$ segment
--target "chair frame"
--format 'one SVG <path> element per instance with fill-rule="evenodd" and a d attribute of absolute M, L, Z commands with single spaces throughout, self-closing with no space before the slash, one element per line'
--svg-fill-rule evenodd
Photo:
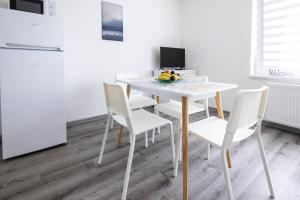
<path fill-rule="evenodd" d="M 104 83 L 105 97 L 108 111 L 108 115 L 105 132 L 102 140 L 102 144 L 99 157 L 98 163 L 99 165 L 102 163 L 104 151 L 108 134 L 110 129 L 111 122 L 115 115 L 115 114 L 120 115 L 124 117 L 126 121 L 127 127 L 129 131 L 130 141 L 130 146 L 129 153 L 126 170 L 125 177 L 122 194 L 122 200 L 125 200 L 127 195 L 128 187 L 133 156 L 135 147 L 136 139 L 136 135 L 142 134 L 135 132 L 132 121 L 132 111 L 129 106 L 129 102 L 124 90 L 120 85 Z M 173 133 L 173 126 L 171 121 L 167 120 L 164 124 L 155 125 L 155 127 L 163 125 L 168 124 L 170 129 L 170 139 L 172 151 L 172 155 L 173 159 L 172 159 L 174 171 L 174 176 L 176 176 L 175 169 L 175 149 Z M 113 93 L 115 94 L 113 100 L 110 97 Z M 114 89 L 114 92 L 109 90 Z"/>
<path fill-rule="evenodd" d="M 255 90 L 242 90 L 238 92 L 234 106 L 233 112 L 230 116 L 228 122 L 226 132 L 221 151 L 222 158 L 224 171 L 224 176 L 226 184 L 228 191 L 228 198 L 232 200 L 234 199 L 231 181 L 230 178 L 228 166 L 226 164 L 226 149 L 230 149 L 232 145 L 234 136 L 238 128 L 240 128 L 240 122 L 238 118 L 239 113 L 241 113 L 239 106 L 243 107 L 242 106 L 244 99 L 247 94 L 256 93 L 260 93 L 260 100 L 259 105 L 257 110 L 258 112 L 256 119 L 254 133 L 256 137 L 258 143 L 260 154 L 262 160 L 265 173 L 268 184 L 269 189 L 271 198 L 275 198 L 274 190 L 272 184 L 271 178 L 268 167 L 262 140 L 261 135 L 261 127 L 262 121 L 264 117 L 268 96 L 269 87 L 265 86 Z M 256 109 L 252 107 L 251 109 Z"/>
<path fill-rule="evenodd" d="M 229 168 L 227 164 L 227 150 L 231 148 L 233 144 L 233 140 L 235 135 L 239 129 L 249 128 L 255 125 L 253 133 L 256 137 L 258 143 L 260 154 L 262 160 L 265 173 L 268 184 L 269 189 L 271 198 L 275 198 L 274 190 L 272 185 L 271 178 L 268 167 L 265 154 L 262 140 L 261 135 L 261 127 L 262 121 L 264 117 L 268 95 L 268 88 L 269 87 L 265 86 L 261 88 L 254 90 L 243 90 L 239 91 L 235 100 L 234 107 L 229 117 L 222 145 L 223 146 L 216 146 L 221 149 L 221 156 L 225 182 L 228 193 L 228 200 L 234 200 L 234 197 L 230 177 Z M 261 99 L 257 102 L 252 103 L 256 106 L 251 106 L 251 108 L 243 108 L 248 105 L 245 104 L 246 98 L 249 95 L 257 95 Z M 250 114 L 249 119 L 241 118 L 241 116 L 245 116 L 247 110 L 254 110 Z M 242 139 L 243 141 L 249 137 Z M 176 164 L 178 162 L 176 159 Z"/>
<path fill-rule="evenodd" d="M 145 72 L 141 73 L 116 73 L 115 76 L 115 84 L 116 84 L 125 85 L 120 83 L 116 80 L 121 79 L 134 78 L 147 77 L 151 76 L 151 72 Z M 118 143 L 120 144 L 121 142 L 123 130 L 123 129 L 122 125 L 120 129 Z M 145 146 L 147 149 L 148 145 L 148 134 L 149 133 L 145 132 Z M 112 119 L 111 121 L 110 128 L 113 129 L 114 124 L 114 120 Z M 152 135 L 155 134 L 155 129 L 153 129 L 152 134 Z M 125 92 L 127 92 L 127 96 L 129 99 L 129 95 L 130 95 L 128 91 Z M 138 92 L 138 95 L 144 95 L 140 92 Z M 158 132 L 160 135 L 160 130 L 157 126 Z M 142 109 L 142 107 L 138 107 L 140 108 L 133 108 L 136 109 Z M 128 89 L 129 88 L 125 89 L 128 90 Z M 149 106 L 151 106 L 150 104 Z"/>

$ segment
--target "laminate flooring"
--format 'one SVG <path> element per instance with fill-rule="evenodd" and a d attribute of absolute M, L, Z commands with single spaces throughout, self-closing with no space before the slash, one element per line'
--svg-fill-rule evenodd
<path fill-rule="evenodd" d="M 117 137 L 119 128 L 116 124 L 109 134 L 102 165 L 98 167 L 97 162 L 107 117 L 103 116 L 84 123 L 70 125 L 67 130 L 68 136 L 68 143 L 63 145 L 0 162 L 0 199 L 43 200 L 54 199 L 77 200 L 101 200 L 120 199 L 121 195 L 129 147 L 128 140 L 128 133 L 125 129 L 122 145 L 117 145 Z M 135 151 L 128 192 L 128 200 L 171 200 L 182 199 L 182 173 L 181 162 L 179 166 L 179 174 L 175 179 L 172 175 L 172 165 L 169 141 L 168 127 L 161 127 L 161 134 L 156 136 L 155 143 L 149 142 L 149 147 L 145 149 L 144 134 L 138 135 Z M 265 126 L 261 129 L 263 140 L 275 191 L 276 199 L 281 200 L 300 200 L 300 135 Z M 239 200 L 264 200 L 269 199 L 269 192 L 260 157 L 256 139 L 252 137 L 234 146 L 232 150 L 232 161 L 233 167 L 230 171 L 235 198 Z M 212 148 L 210 159 L 205 161 L 206 145 L 194 135 L 190 135 L 190 200 L 226 200 L 227 196 L 223 175 L 221 170 L 220 153 L 218 149 Z M 190 122 L 203 118 L 203 114 L 191 115 Z M 170 118 L 174 123 L 175 133 L 179 131 L 178 120 Z"/>

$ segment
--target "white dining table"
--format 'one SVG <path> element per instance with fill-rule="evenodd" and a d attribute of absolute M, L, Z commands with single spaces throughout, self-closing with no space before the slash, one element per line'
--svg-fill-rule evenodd
<path fill-rule="evenodd" d="M 149 94 L 159 97 L 164 97 L 182 102 L 182 142 L 183 184 L 183 200 L 189 200 L 189 136 L 189 117 L 188 113 L 189 101 L 196 101 L 205 99 L 209 97 L 215 97 L 216 106 L 218 115 L 218 117 L 224 119 L 223 107 L 221 97 L 221 92 L 234 89 L 238 87 L 237 85 L 233 84 L 223 83 L 209 82 L 205 82 L 198 80 L 181 80 L 177 82 L 171 83 L 162 83 L 156 80 L 152 77 L 146 77 L 148 78 L 136 79 L 129 79 L 117 80 L 117 82 L 128 84 L 126 89 L 128 97 L 129 97 L 131 89 L 137 90 Z M 228 164 L 231 168 L 231 160 L 229 151 L 227 151 Z"/>

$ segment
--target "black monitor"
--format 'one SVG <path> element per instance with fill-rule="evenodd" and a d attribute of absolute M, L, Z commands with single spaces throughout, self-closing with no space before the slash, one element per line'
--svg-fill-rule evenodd
<path fill-rule="evenodd" d="M 184 69 L 185 67 L 185 49 L 179 48 L 161 47 L 160 48 L 160 67 L 161 69 L 166 68 L 175 68 Z"/>

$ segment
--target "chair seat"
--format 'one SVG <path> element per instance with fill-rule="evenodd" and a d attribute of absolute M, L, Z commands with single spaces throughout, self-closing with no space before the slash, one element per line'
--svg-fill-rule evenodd
<path fill-rule="evenodd" d="M 170 102 L 159 104 L 156 107 L 156 109 L 160 112 L 164 113 L 172 117 L 179 119 L 181 119 L 182 115 L 182 103 L 178 101 L 171 100 Z M 205 106 L 202 104 L 193 102 L 189 102 L 188 111 L 188 113 L 189 115 L 204 111 L 205 110 Z"/>
<path fill-rule="evenodd" d="M 171 124 L 171 121 L 168 120 L 164 118 L 158 116 L 154 114 L 149 112 L 142 109 L 138 110 L 132 111 L 132 122 L 133 130 L 134 134 L 139 134 L 149 130 L 152 129 L 156 128 L 157 126 L 161 126 L 167 124 Z M 125 118 L 119 115 L 112 115 L 113 119 L 123 126 L 127 128 L 127 124 Z"/>
<path fill-rule="evenodd" d="M 133 109 L 141 108 L 151 106 L 153 106 L 157 104 L 157 101 L 149 97 L 144 96 L 140 94 L 135 94 L 137 95 L 130 95 L 129 100 L 130 108 Z"/>
<path fill-rule="evenodd" d="M 216 117 L 211 117 L 192 123 L 189 125 L 189 129 L 190 133 L 197 135 L 207 142 L 216 146 L 221 147 L 223 142 L 224 137 L 226 132 L 227 121 Z M 253 134 L 255 130 L 246 128 L 244 129 L 239 129 L 233 140 L 233 142 L 237 142 L 243 140 L 247 138 Z"/>

